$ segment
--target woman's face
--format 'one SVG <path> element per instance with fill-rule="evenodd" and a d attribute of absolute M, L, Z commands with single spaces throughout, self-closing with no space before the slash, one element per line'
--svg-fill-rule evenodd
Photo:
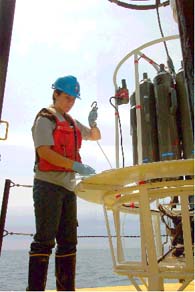
<path fill-rule="evenodd" d="M 54 92 L 55 102 L 55 107 L 58 111 L 62 113 L 66 113 L 70 111 L 75 102 L 75 97 L 69 95 L 63 92 L 62 91 L 59 95 L 57 92 Z"/>

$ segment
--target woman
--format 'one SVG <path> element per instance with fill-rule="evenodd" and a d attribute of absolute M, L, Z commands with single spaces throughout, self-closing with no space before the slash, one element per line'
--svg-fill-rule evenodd
<path fill-rule="evenodd" d="M 42 109 L 36 116 L 32 130 L 33 139 L 36 153 L 35 172 L 33 191 L 36 227 L 36 232 L 30 248 L 28 286 L 27 290 L 40 291 L 45 290 L 49 257 L 56 242 L 57 243 L 55 261 L 56 287 L 57 291 L 75 291 L 75 285 L 76 252 L 77 238 L 77 224 L 76 197 L 74 192 L 75 182 L 75 172 L 85 176 L 95 174 L 95 170 L 89 166 L 82 164 L 79 150 L 83 139 L 88 140 L 98 140 L 101 136 L 100 131 L 96 126 L 97 112 L 92 111 L 89 117 L 89 123 L 91 128 L 86 127 L 71 117 L 68 113 L 74 105 L 76 98 L 80 98 L 80 87 L 77 79 L 73 76 L 59 77 L 52 86 L 53 90 L 53 105 L 48 108 Z"/>

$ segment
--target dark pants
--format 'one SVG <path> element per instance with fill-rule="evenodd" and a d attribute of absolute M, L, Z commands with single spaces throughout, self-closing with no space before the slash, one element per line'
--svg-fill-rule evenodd
<path fill-rule="evenodd" d="M 55 240 L 57 244 L 56 253 L 58 255 L 65 255 L 69 254 L 76 253 L 77 237 L 77 218 L 76 197 L 74 193 L 60 186 L 50 183 L 35 179 L 34 181 L 33 194 L 35 214 L 36 226 L 36 233 L 34 237 L 34 240 L 31 245 L 30 254 L 33 255 L 33 254 L 50 255 L 54 246 L 55 246 Z"/>
<path fill-rule="evenodd" d="M 75 280 L 76 258 L 77 232 L 77 221 L 76 198 L 74 193 L 60 186 L 50 183 L 35 179 L 34 181 L 33 194 L 36 225 L 36 233 L 34 237 L 34 240 L 31 244 L 29 263 L 28 284 L 27 291 L 44 291 L 46 286 L 48 265 L 49 263 L 49 258 L 56 241 L 57 243 L 55 264 L 56 286 L 58 291 L 75 291 Z"/>

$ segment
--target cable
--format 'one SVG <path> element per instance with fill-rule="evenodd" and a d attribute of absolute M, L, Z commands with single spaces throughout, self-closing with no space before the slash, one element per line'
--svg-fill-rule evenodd
<path fill-rule="evenodd" d="M 123 164 L 123 169 L 125 166 L 124 152 L 123 145 L 122 130 L 120 116 L 118 109 L 111 101 L 113 98 L 115 99 L 115 97 L 112 97 L 109 99 L 110 104 L 114 107 L 114 108 L 116 112 L 115 113 L 117 114 L 119 123 L 120 135 L 120 141 L 121 149 Z"/>
<path fill-rule="evenodd" d="M 116 0 L 109 0 L 107 1 L 112 2 L 118 5 L 119 6 L 130 9 L 139 10 L 147 10 L 154 9 L 156 8 L 156 4 L 152 5 L 138 5 L 130 4 Z M 163 3 L 159 3 L 159 7 L 161 6 L 165 6 L 169 5 L 169 0 L 165 1 Z M 137 1 L 139 0 L 135 0 L 133 1 Z M 145 0 L 146 2 L 148 0 Z M 144 1 L 142 0 L 139 1 Z M 134 0 L 130 0 L 132 1 Z"/>
<path fill-rule="evenodd" d="M 99 141 L 96 141 L 98 146 L 99 146 L 100 149 L 106 159 L 109 164 L 110 167 L 113 168 L 108 158 L 100 144 Z M 97 101 L 94 101 L 91 105 L 91 107 L 92 109 L 89 114 L 90 116 L 91 111 L 93 112 L 93 111 L 97 112 L 98 108 L 97 105 Z M 94 120 L 95 124 L 96 126 L 96 123 Z"/>
<path fill-rule="evenodd" d="M 110 167 L 113 168 L 111 163 L 110 162 L 110 161 L 104 151 L 99 142 L 100 141 L 96 141 L 97 143 L 97 144 L 102 152 L 106 159 L 109 164 Z"/>
<path fill-rule="evenodd" d="M 160 17 L 159 10 L 159 0 L 156 0 L 156 3 L 157 7 L 156 5 L 157 16 L 159 27 L 161 34 L 161 35 L 164 39 L 164 34 L 162 29 Z M 167 49 L 166 41 L 163 41 L 165 48 L 165 50 L 168 58 L 169 55 L 168 48 Z"/>
<path fill-rule="evenodd" d="M 34 234 L 30 233 L 13 232 L 10 232 L 6 230 L 4 230 L 4 234 L 3 236 L 5 237 L 9 235 L 26 236 L 34 236 Z M 79 235 L 76 237 L 81 238 L 107 238 L 110 236 L 106 235 Z M 140 238 L 140 235 L 123 235 L 120 237 L 131 238 Z M 118 236 L 116 235 L 111 235 L 112 238 L 116 238 Z"/>
<path fill-rule="evenodd" d="M 165 49 L 167 56 L 167 64 L 171 73 L 175 75 L 175 71 L 174 67 L 173 62 L 169 54 L 168 48 L 166 42 L 167 41 L 163 41 Z M 160 18 L 159 9 L 160 0 L 156 0 L 156 9 L 158 22 L 160 31 L 162 38 L 164 38 L 164 35 L 162 27 Z"/>

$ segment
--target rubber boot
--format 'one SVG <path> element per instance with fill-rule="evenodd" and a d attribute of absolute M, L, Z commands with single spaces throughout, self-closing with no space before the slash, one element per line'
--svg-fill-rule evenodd
<path fill-rule="evenodd" d="M 44 291 L 46 286 L 47 275 L 49 260 L 49 255 L 30 255 L 29 261 L 29 265 L 28 284 L 27 291 Z"/>
<path fill-rule="evenodd" d="M 55 260 L 55 265 L 56 283 L 56 290 L 59 291 L 75 291 L 75 279 L 76 259 L 76 254 L 70 254 L 72 255 L 68 255 L 60 256 L 56 255 Z"/>

